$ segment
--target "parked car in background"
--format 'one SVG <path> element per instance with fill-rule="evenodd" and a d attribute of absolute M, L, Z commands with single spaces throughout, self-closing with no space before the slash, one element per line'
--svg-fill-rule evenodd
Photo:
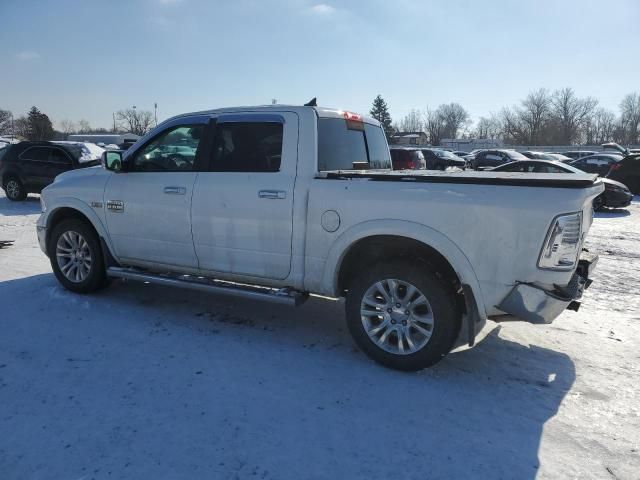
<path fill-rule="evenodd" d="M 576 151 L 555 152 L 553 153 L 558 153 L 575 160 L 580 158 L 598 153 L 599 152 L 588 150 L 574 150 Z"/>
<path fill-rule="evenodd" d="M 394 146 L 390 146 L 390 150 L 393 170 L 403 170 L 408 169 L 413 170 L 426 169 L 426 162 L 421 149 L 414 147 Z"/>
<path fill-rule="evenodd" d="M 640 195 L 640 154 L 633 154 L 625 157 L 620 161 L 613 164 L 607 176 L 608 179 L 615 180 L 623 183 L 628 186 L 631 192 L 636 195 Z"/>
<path fill-rule="evenodd" d="M 601 145 L 605 151 L 613 153 L 617 153 L 623 156 L 634 154 L 640 154 L 640 149 L 632 149 L 626 148 L 614 142 L 606 143 Z"/>
<path fill-rule="evenodd" d="M 429 170 L 445 170 L 448 168 L 458 168 L 464 170 L 466 167 L 467 163 L 464 159 L 459 157 L 452 152 L 445 150 L 434 148 L 422 148 L 421 150 L 424 156 L 426 163 L 426 168 Z"/>
<path fill-rule="evenodd" d="M 491 171 L 504 172 L 550 173 L 577 173 L 581 174 L 586 173 L 581 170 L 571 165 L 556 161 L 536 160 L 529 160 L 527 161 L 519 161 L 506 164 L 496 167 Z M 628 206 L 631 202 L 633 195 L 626 185 L 618 181 L 607 178 L 602 178 L 605 188 L 603 193 L 593 199 L 593 210 L 600 210 L 604 208 L 622 208 Z"/>
<path fill-rule="evenodd" d="M 465 156 L 469 155 L 470 152 L 460 151 L 453 151 L 452 153 L 457 156 L 461 158 L 465 157 Z"/>
<path fill-rule="evenodd" d="M 559 153 L 548 153 L 546 154 L 552 156 L 554 160 L 560 161 L 563 162 L 568 162 L 566 163 L 573 161 L 574 159 L 563 154 Z"/>
<path fill-rule="evenodd" d="M 507 149 L 493 149 L 491 150 L 485 150 L 478 153 L 471 162 L 474 170 L 487 169 L 491 168 L 514 161 L 528 160 L 526 159 L 528 158 L 515 150 Z"/>
<path fill-rule="evenodd" d="M 56 176 L 69 170 L 99 165 L 103 149 L 93 144 L 89 144 L 73 142 L 37 142 L 25 141 L 3 148 L 0 160 L 0 185 L 5 191 L 7 198 L 14 201 L 23 200 L 27 197 L 28 193 L 39 193 L 43 188 L 52 183 Z"/>
<path fill-rule="evenodd" d="M 585 172 L 592 173 L 596 173 L 603 177 L 607 175 L 610 170 L 612 165 L 622 160 L 622 156 L 616 154 L 606 153 L 600 153 L 578 159 L 571 162 L 569 164 Z"/>
<path fill-rule="evenodd" d="M 533 151 L 524 151 L 520 153 L 530 159 L 551 160 L 556 160 L 553 155 L 545 152 Z"/>

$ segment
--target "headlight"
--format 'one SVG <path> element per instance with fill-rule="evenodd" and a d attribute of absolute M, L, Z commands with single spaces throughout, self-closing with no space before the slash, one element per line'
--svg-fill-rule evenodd
<path fill-rule="evenodd" d="M 43 214 L 46 210 L 46 206 L 45 201 L 43 195 L 40 195 L 40 199 L 41 211 Z"/>
<path fill-rule="evenodd" d="M 539 268 L 558 270 L 571 270 L 576 264 L 580 248 L 582 217 L 582 213 L 575 213 L 556 217 L 546 237 L 538 263 Z"/>

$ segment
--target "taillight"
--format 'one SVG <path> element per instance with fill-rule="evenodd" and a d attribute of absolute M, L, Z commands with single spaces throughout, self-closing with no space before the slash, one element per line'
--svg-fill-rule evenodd
<path fill-rule="evenodd" d="M 613 163 L 611 166 L 611 171 L 615 171 L 621 168 L 621 164 L 619 163 Z"/>

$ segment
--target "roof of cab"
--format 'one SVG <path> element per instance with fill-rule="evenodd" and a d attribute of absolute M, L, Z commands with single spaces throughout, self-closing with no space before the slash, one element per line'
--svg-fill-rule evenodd
<path fill-rule="evenodd" d="M 282 104 L 272 104 L 270 105 L 250 106 L 230 107 L 201 111 L 186 113 L 169 118 L 162 123 L 182 117 L 186 116 L 201 115 L 213 115 L 223 113 L 248 112 L 293 111 L 306 111 L 310 109 L 314 110 L 319 117 L 324 118 L 337 118 L 344 119 L 345 112 L 354 113 L 359 114 L 363 122 L 375 125 L 381 125 L 376 119 L 350 111 L 334 108 L 315 106 L 288 105 Z"/>

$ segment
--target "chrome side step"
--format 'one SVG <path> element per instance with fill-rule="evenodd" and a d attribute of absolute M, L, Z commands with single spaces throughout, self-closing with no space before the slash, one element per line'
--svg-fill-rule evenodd
<path fill-rule="evenodd" d="M 279 289 L 241 284 L 188 275 L 157 274 L 131 268 L 109 267 L 107 271 L 107 276 L 118 278 L 151 283 L 168 286 L 197 290 L 213 293 L 260 300 L 266 300 L 292 306 L 298 306 L 308 299 L 308 294 L 287 287 Z"/>

